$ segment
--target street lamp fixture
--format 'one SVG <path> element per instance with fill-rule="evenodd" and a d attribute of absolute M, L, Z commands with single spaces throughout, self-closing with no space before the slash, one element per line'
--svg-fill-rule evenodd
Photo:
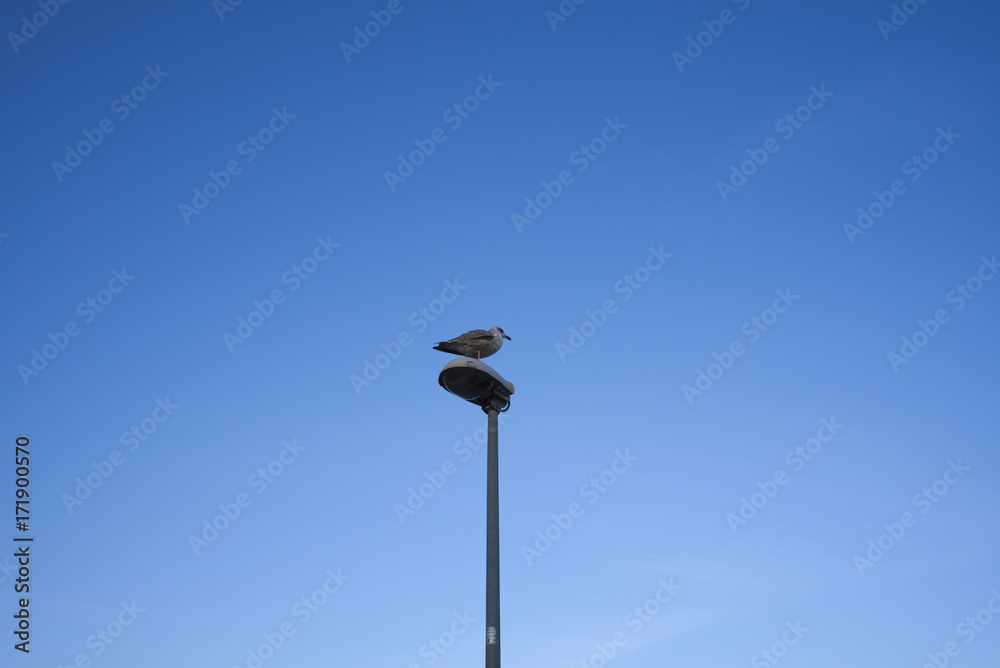
<path fill-rule="evenodd" d="M 479 406 L 488 413 L 491 406 L 502 413 L 509 408 L 510 397 L 514 392 L 514 386 L 493 369 L 482 361 L 467 357 L 459 357 L 446 364 L 439 376 L 439 384 L 449 392 Z"/>

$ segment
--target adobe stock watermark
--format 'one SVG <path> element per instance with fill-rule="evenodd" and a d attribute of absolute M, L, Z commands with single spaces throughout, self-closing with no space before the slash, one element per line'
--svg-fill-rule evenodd
<path fill-rule="evenodd" d="M 569 356 L 579 351 L 598 330 L 605 325 L 609 317 L 617 312 L 619 307 L 614 298 L 607 298 L 595 311 L 585 310 L 586 319 L 578 326 L 569 327 L 569 337 L 567 343 L 558 340 L 555 344 L 555 352 L 565 364 Z M 615 283 L 612 288 L 615 294 L 623 295 L 622 301 L 627 302 L 650 280 L 653 274 L 661 269 L 672 254 L 664 252 L 662 243 L 658 248 L 650 246 L 648 255 L 644 262 Z"/>
<path fill-rule="evenodd" d="M 884 557 L 906 534 L 908 529 L 915 527 L 919 517 L 912 512 L 906 511 L 901 514 L 897 522 L 885 523 L 881 526 L 885 531 L 876 538 L 868 540 L 866 552 L 854 556 L 853 563 L 860 576 L 864 576 L 866 570 L 870 569 Z M 954 460 L 948 460 L 948 465 L 941 477 L 911 497 L 911 505 L 923 515 L 927 513 L 942 500 L 952 487 L 958 483 L 971 468 L 962 464 L 961 458 Z"/>
<path fill-rule="evenodd" d="M 564 189 L 575 182 L 575 176 L 568 168 L 558 172 L 553 180 L 548 182 L 543 179 L 540 183 L 542 187 L 535 196 L 525 198 L 525 206 L 522 213 L 515 212 L 511 214 L 510 219 L 519 235 L 525 227 L 532 224 L 563 194 Z M 610 144 L 616 141 L 629 126 L 620 121 L 620 116 L 616 116 L 613 120 L 609 117 L 604 118 L 604 126 L 597 135 L 588 142 L 581 145 L 569 155 L 568 162 L 580 173 L 586 171 L 607 149 Z"/>
<path fill-rule="evenodd" d="M 231 159 L 217 172 L 209 170 L 208 179 L 202 187 L 193 187 L 191 203 L 183 202 L 178 203 L 178 210 L 185 224 L 190 224 L 192 217 L 200 215 L 209 205 L 215 199 L 231 184 L 233 178 L 242 173 L 243 166 L 238 159 Z M 265 125 L 242 141 L 235 148 L 237 155 L 242 156 L 245 164 L 249 164 L 274 141 L 275 137 L 285 129 L 296 116 L 288 112 L 286 105 L 280 110 L 276 107 L 272 108 L 271 116 Z"/>
<path fill-rule="evenodd" d="M 911 335 L 902 337 L 899 352 L 891 351 L 887 352 L 887 359 L 894 372 L 897 374 L 902 365 L 907 364 L 938 334 L 942 326 L 949 323 L 951 316 L 946 308 L 937 308 L 930 319 L 916 321 L 917 327 Z M 996 275 L 1000 267 L 994 254 L 991 258 L 981 257 L 981 264 L 975 273 L 964 281 L 955 285 L 945 296 L 946 303 L 954 305 L 953 311 L 958 312 L 983 289 L 984 285 Z"/>
<path fill-rule="evenodd" d="M 189 535 L 188 542 L 196 558 L 238 519 L 244 511 L 252 505 L 254 499 L 246 491 L 241 491 L 231 500 L 218 504 L 220 512 L 209 519 L 203 520 L 200 536 L 193 534 Z M 264 493 L 289 466 L 296 462 L 305 448 L 297 443 L 297 439 L 284 440 L 281 449 L 276 456 L 267 463 L 248 476 L 246 484 L 258 496 Z"/>
<path fill-rule="evenodd" d="M 696 369 L 694 385 L 684 384 L 681 389 L 689 405 L 693 405 L 695 398 L 700 397 L 718 381 L 734 364 L 736 359 L 745 354 L 747 348 L 740 339 L 732 341 L 722 353 L 714 352 L 712 356 L 714 360 L 705 367 Z M 777 296 L 772 305 L 743 323 L 739 332 L 747 337 L 749 344 L 756 343 L 765 332 L 776 323 L 782 314 L 786 313 L 800 296 L 792 293 L 790 288 L 774 291 Z"/>
<path fill-rule="evenodd" d="M 380 35 L 383 29 L 387 28 L 395 16 L 401 13 L 406 8 L 400 0 L 389 0 L 385 9 L 371 10 L 370 14 L 373 20 L 368 21 L 361 26 L 354 26 L 353 37 L 350 42 L 341 41 L 339 47 L 349 65 L 355 56 L 360 55 L 364 49 L 368 47 L 373 39 Z"/>
<path fill-rule="evenodd" d="M 455 644 L 458 639 L 464 635 L 476 620 L 467 610 L 460 613 L 456 611 L 452 614 L 453 619 L 446 630 L 442 631 L 437 637 L 429 639 L 418 650 L 418 656 L 424 661 L 424 665 L 428 666 L 432 665 L 445 654 Z M 420 664 L 412 661 L 407 668 L 420 668 Z"/>
<path fill-rule="evenodd" d="M 740 497 L 740 506 L 737 513 L 727 513 L 725 518 L 735 536 L 739 528 L 745 526 L 767 505 L 790 480 L 789 475 L 784 468 L 777 468 L 769 478 L 756 483 L 758 490 L 745 497 Z M 822 417 L 815 435 L 786 453 L 784 460 L 792 469 L 793 473 L 800 471 L 821 452 L 824 445 L 830 442 L 843 427 L 832 415 L 829 419 Z"/>
<path fill-rule="evenodd" d="M 551 513 L 552 523 L 534 532 L 535 539 L 532 545 L 522 544 L 521 553 L 529 567 L 545 552 L 584 514 L 585 508 L 580 502 L 571 502 L 564 513 Z M 629 449 L 615 451 L 615 458 L 608 467 L 580 487 L 579 493 L 590 505 L 599 500 L 631 467 L 639 458 L 630 454 Z"/>
<path fill-rule="evenodd" d="M 991 624 L 995 616 L 1000 615 L 1000 591 L 994 587 L 989 593 L 990 597 L 982 608 L 972 615 L 968 616 L 955 627 L 955 634 L 961 638 L 966 645 L 972 642 Z M 921 668 L 945 668 L 953 659 L 961 654 L 962 646 L 957 642 L 952 640 L 946 642 L 941 651 L 931 651 L 926 654 L 928 660 Z"/>
<path fill-rule="evenodd" d="M 414 139 L 415 148 L 406 155 L 398 154 L 398 164 L 394 170 L 385 170 L 384 177 L 390 192 L 395 192 L 397 187 L 402 184 L 436 151 L 438 145 L 443 143 L 449 138 L 443 127 L 437 127 L 429 133 L 425 139 Z M 481 103 L 489 99 L 503 83 L 494 81 L 492 73 L 487 77 L 479 76 L 477 85 L 471 94 L 465 97 L 461 102 L 455 103 L 443 111 L 442 119 L 453 131 L 458 130 L 471 115 L 480 108 Z"/>
<path fill-rule="evenodd" d="M 453 444 L 452 452 L 457 459 L 457 463 L 451 458 L 444 459 L 441 464 L 429 471 L 424 470 L 423 479 L 417 485 L 408 487 L 405 504 L 397 502 L 393 505 L 393 509 L 401 525 L 405 523 L 408 517 L 415 515 L 445 485 L 449 479 L 457 474 L 460 464 L 467 462 L 487 444 L 487 429 L 480 427 L 473 431 L 471 435 L 467 434 Z M 498 426 L 502 426 L 509 418 L 506 412 L 498 415 Z"/>
<path fill-rule="evenodd" d="M 86 639 L 85 644 L 89 651 L 78 652 L 71 661 L 66 664 L 65 668 L 90 668 L 92 659 L 101 656 L 122 637 L 125 631 L 135 623 L 141 613 L 145 612 L 145 608 L 139 606 L 134 598 L 131 602 L 121 601 L 120 609 L 111 621 L 98 629 Z M 62 664 L 57 668 L 63 668 Z"/>
<path fill-rule="evenodd" d="M 560 0 L 555 10 L 549 9 L 544 12 L 544 17 L 550 25 L 552 31 L 556 30 L 560 23 L 564 23 L 576 11 L 577 7 L 585 3 L 587 0 Z"/>
<path fill-rule="evenodd" d="M 718 180 L 715 185 L 723 203 L 745 185 L 748 181 L 781 147 L 777 139 L 769 137 L 762 142 L 762 147 L 756 149 L 750 148 L 745 151 L 749 158 L 738 165 L 731 164 L 731 172 L 727 181 Z M 821 109 L 834 93 L 827 90 L 824 83 L 817 88 L 814 84 L 810 89 L 810 94 L 802 105 L 798 106 L 793 112 L 786 113 L 775 122 L 774 130 L 782 135 L 783 140 L 788 141 L 812 118 L 813 113 Z"/>
<path fill-rule="evenodd" d="M 55 176 L 61 184 L 65 175 L 70 174 L 83 163 L 84 158 L 90 155 L 116 128 L 114 121 L 109 117 L 103 117 L 93 129 L 84 128 L 81 132 L 83 138 L 72 145 L 66 144 L 63 162 L 54 159 L 51 164 Z M 155 68 L 148 66 L 144 69 L 146 73 L 139 82 L 128 91 L 113 99 L 110 105 L 110 110 L 120 122 L 126 120 L 136 108 L 169 76 L 169 72 L 163 72 L 158 64 Z"/>
<path fill-rule="evenodd" d="M 888 42 L 890 34 L 899 30 L 928 0 L 904 0 L 899 4 L 893 3 L 891 6 L 891 12 L 888 20 L 881 18 L 876 22 L 876 26 L 879 30 L 883 37 L 884 41 Z"/>
<path fill-rule="evenodd" d="M 686 42 L 686 47 L 683 53 L 675 50 L 671 55 L 673 61 L 679 72 L 683 73 L 685 66 L 693 64 L 695 60 L 723 34 L 725 26 L 733 24 L 736 20 L 737 14 L 728 8 L 724 8 L 720 13 L 718 19 L 710 19 L 701 21 L 705 29 L 694 35 L 688 35 Z M 740 11 L 745 11 L 751 4 L 751 0 L 730 0 L 739 7 Z"/>
<path fill-rule="evenodd" d="M 339 567 L 335 569 L 327 569 L 324 574 L 326 576 L 321 585 L 292 605 L 290 609 L 291 620 L 287 620 L 279 624 L 276 630 L 262 634 L 262 642 L 255 647 L 247 647 L 246 658 L 243 663 L 234 664 L 234 668 L 261 668 L 265 662 L 272 658 L 276 653 L 301 626 L 305 624 L 329 602 L 332 596 L 339 592 L 345 582 L 349 580 L 351 576 L 344 575 Z"/>
<path fill-rule="evenodd" d="M 659 586 L 654 593 L 641 604 L 636 606 L 624 616 L 622 623 L 631 631 L 632 637 L 620 630 L 613 633 L 607 641 L 595 643 L 596 651 L 587 658 L 580 661 L 579 668 L 602 668 L 628 643 L 629 639 L 643 630 L 663 608 L 668 603 L 674 599 L 681 588 L 671 577 L 666 582 L 663 578 L 656 582 Z"/>
<path fill-rule="evenodd" d="M 8 40 L 15 54 L 34 37 L 48 24 L 50 20 L 60 13 L 61 7 L 67 5 L 71 0 L 38 0 L 37 4 L 41 11 L 37 11 L 29 16 L 22 16 L 19 32 L 8 31 L 7 36 Z"/>
<path fill-rule="evenodd" d="M 376 353 L 373 359 L 365 358 L 361 375 L 353 374 L 348 379 L 354 389 L 356 396 L 360 396 L 362 389 L 371 385 L 402 354 L 403 350 L 413 344 L 414 336 L 409 329 L 403 329 L 388 343 L 381 343 L 380 347 L 383 352 Z M 468 286 L 460 283 L 458 278 L 443 281 L 445 286 L 438 298 L 432 299 L 426 306 L 422 306 L 410 314 L 408 321 L 409 325 L 414 328 L 416 334 L 421 334 L 444 312 L 449 304 L 453 303 Z"/>
<path fill-rule="evenodd" d="M 850 244 L 855 244 L 855 238 L 862 235 L 893 206 L 897 199 L 907 192 L 907 187 L 901 179 L 894 179 L 885 191 L 873 190 L 873 200 L 866 205 L 858 206 L 856 224 L 844 223 L 843 229 Z M 953 131 L 950 124 L 946 130 L 940 127 L 937 130 L 937 135 L 929 146 L 903 163 L 901 169 L 903 175 L 908 176 L 911 183 L 916 182 L 939 158 L 941 154 L 948 151 L 961 136 Z"/>
<path fill-rule="evenodd" d="M 8 578 L 18 574 L 18 568 L 16 564 L 12 564 L 9 555 L 0 559 L 0 584 L 6 582 Z"/>
<path fill-rule="evenodd" d="M 236 7 L 242 4 L 243 0 L 213 0 L 212 6 L 221 22 L 225 20 L 226 14 L 235 11 Z"/>
<path fill-rule="evenodd" d="M 82 478 L 75 478 L 76 486 L 72 493 L 63 493 L 61 499 L 68 513 L 71 514 L 93 495 L 94 491 L 103 485 L 126 460 L 125 456 L 121 450 L 113 449 L 106 458 L 98 462 L 91 461 L 92 470 Z M 179 407 L 168 396 L 164 399 L 157 398 L 150 414 L 121 434 L 120 441 L 122 445 L 128 447 L 128 452 L 136 452 Z"/>
<path fill-rule="evenodd" d="M 234 352 L 237 346 L 246 342 L 275 312 L 277 308 L 286 302 L 287 296 L 281 288 L 273 288 L 263 300 L 252 300 L 253 307 L 246 316 L 237 317 L 234 332 L 223 332 L 222 339 L 230 353 Z M 299 262 L 295 263 L 281 274 L 281 284 L 289 286 L 289 293 L 295 292 L 329 259 L 340 244 L 332 242 L 331 235 L 317 236 L 315 248 Z"/>
<path fill-rule="evenodd" d="M 46 338 L 50 340 L 39 348 L 33 348 L 30 352 L 31 358 L 28 364 L 19 364 L 16 369 L 24 385 L 28 385 L 31 379 L 37 376 L 68 347 L 70 341 L 83 331 L 81 324 L 75 320 L 69 320 L 55 333 L 49 332 Z M 110 306 L 114 301 L 135 278 L 123 267 L 119 270 L 111 270 L 111 277 L 106 288 L 101 289 L 78 304 L 76 311 L 84 326 L 93 322 L 97 316 Z"/>
<path fill-rule="evenodd" d="M 772 642 L 768 648 L 762 649 L 752 657 L 750 663 L 753 668 L 768 668 L 778 663 L 788 652 L 789 648 L 797 644 L 810 629 L 802 625 L 801 620 L 793 622 L 786 622 L 785 629 L 778 640 Z"/>

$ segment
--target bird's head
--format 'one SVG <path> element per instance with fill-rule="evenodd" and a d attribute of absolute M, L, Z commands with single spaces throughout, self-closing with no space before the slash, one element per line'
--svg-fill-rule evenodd
<path fill-rule="evenodd" d="M 503 329 L 499 327 L 492 327 L 489 331 L 493 334 L 498 334 L 507 339 L 507 340 L 511 340 L 511 338 L 505 334 Z"/>

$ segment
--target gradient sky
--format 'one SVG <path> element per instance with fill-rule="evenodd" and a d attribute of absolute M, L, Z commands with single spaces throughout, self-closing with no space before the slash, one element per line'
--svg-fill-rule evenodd
<path fill-rule="evenodd" d="M 418 1 L 94 3 L 10 2 L 2 11 L 4 221 L 0 239 L 3 303 L 4 504 L 13 510 L 15 437 L 30 438 L 30 531 L 0 530 L 9 556 L 15 536 L 31 535 L 31 655 L 15 651 L 13 557 L 0 558 L 4 666 L 457 668 L 484 661 L 485 414 L 438 388 L 435 377 L 449 358 L 431 347 L 470 329 L 502 326 L 512 338 L 489 363 L 517 386 L 500 432 L 503 665 L 508 667 L 830 666 L 995 668 L 1000 657 L 1000 457 L 998 447 L 998 134 L 999 10 L 988 3 L 768 2 L 511 2 L 469 6 Z"/>

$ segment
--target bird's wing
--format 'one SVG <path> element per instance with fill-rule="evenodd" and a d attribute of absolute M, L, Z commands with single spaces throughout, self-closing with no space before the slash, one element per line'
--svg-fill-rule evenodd
<path fill-rule="evenodd" d="M 478 329 L 476 330 L 472 330 L 454 339 L 456 341 L 467 341 L 477 339 L 492 339 L 493 335 L 487 331 Z"/>

